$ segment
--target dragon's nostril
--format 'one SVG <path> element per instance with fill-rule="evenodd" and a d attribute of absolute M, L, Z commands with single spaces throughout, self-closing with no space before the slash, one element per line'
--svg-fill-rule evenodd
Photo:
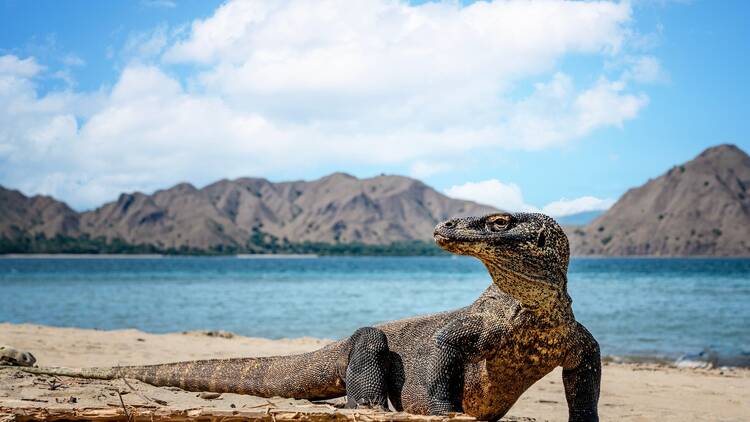
<path fill-rule="evenodd" d="M 449 222 L 444 223 L 444 225 L 446 228 L 450 228 L 454 226 L 456 224 L 452 221 L 447 221 Z"/>

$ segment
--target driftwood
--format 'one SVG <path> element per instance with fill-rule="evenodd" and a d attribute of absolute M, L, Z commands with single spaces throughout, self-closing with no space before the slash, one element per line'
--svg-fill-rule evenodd
<path fill-rule="evenodd" d="M 363 410 L 338 409 L 329 411 L 323 411 L 316 409 L 265 409 L 241 410 L 201 409 L 178 410 L 166 408 L 157 408 L 131 407 L 126 413 L 124 408 L 73 408 L 69 409 L 36 407 L 14 407 L 5 402 L 0 408 L 0 421 L 63 420 L 120 421 L 255 421 L 273 422 L 294 421 L 339 421 L 370 422 L 391 421 L 416 422 L 459 421 L 463 422 L 474 421 L 474 418 L 464 415 L 455 415 L 447 418 L 413 415 L 401 412 L 391 413 Z"/>
<path fill-rule="evenodd" d="M 446 417 L 422 416 L 399 412 L 344 409 L 340 407 L 342 401 L 314 402 L 281 398 L 264 398 L 231 394 L 224 394 L 218 397 L 172 388 L 159 388 L 134 380 L 120 380 L 103 381 L 27 374 L 17 370 L 0 370 L 0 422 L 40 420 L 79 420 L 102 421 L 244 421 L 248 420 L 268 422 L 303 421 L 402 422 L 473 422 L 475 418 L 462 414 L 457 414 Z"/>

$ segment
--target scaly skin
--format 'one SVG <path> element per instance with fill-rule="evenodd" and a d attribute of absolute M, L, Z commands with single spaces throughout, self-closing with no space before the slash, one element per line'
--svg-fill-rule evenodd
<path fill-rule="evenodd" d="M 348 395 L 348 407 L 386 407 L 388 398 L 395 409 L 418 414 L 443 414 L 462 411 L 481 420 L 497 420 L 507 412 L 525 390 L 556 367 L 563 366 L 563 380 L 571 421 L 596 421 L 601 369 L 598 344 L 589 332 L 575 320 L 566 288 L 569 248 L 566 236 L 554 220 L 542 214 L 502 214 L 456 219 L 439 224 L 435 230 L 435 239 L 439 246 L 453 253 L 474 256 L 484 263 L 494 282 L 471 306 L 452 311 L 417 317 L 359 329 L 350 337 L 313 352 L 294 356 L 209 360 L 147 366 L 79 369 L 55 368 L 18 368 L 28 372 L 108 379 L 123 377 L 135 378 L 156 386 L 174 386 L 193 391 L 230 392 L 268 397 L 277 396 L 305 399 L 326 399 Z"/>

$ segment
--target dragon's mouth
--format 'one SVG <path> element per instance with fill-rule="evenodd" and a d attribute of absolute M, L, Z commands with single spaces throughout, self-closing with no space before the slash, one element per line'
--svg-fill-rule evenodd
<path fill-rule="evenodd" d="M 450 238 L 441 234 L 437 234 L 437 232 L 434 236 L 435 241 L 439 241 L 437 242 L 444 241 L 449 241 L 450 239 Z"/>
<path fill-rule="evenodd" d="M 433 237 L 435 241 L 439 246 L 443 247 L 453 242 L 453 239 L 438 233 L 435 233 Z"/>
<path fill-rule="evenodd" d="M 465 236 L 455 237 L 457 236 L 447 236 L 443 234 L 439 233 L 434 233 L 433 237 L 435 241 L 438 245 L 442 247 L 464 243 L 477 242 L 475 241 L 479 240 L 473 237 Z"/>

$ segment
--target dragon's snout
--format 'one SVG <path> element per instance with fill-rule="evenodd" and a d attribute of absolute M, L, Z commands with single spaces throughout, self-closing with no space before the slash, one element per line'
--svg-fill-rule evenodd
<path fill-rule="evenodd" d="M 440 222 L 435 228 L 433 233 L 433 237 L 435 241 L 439 246 L 444 247 L 456 240 L 457 228 L 462 224 L 456 219 Z"/>

